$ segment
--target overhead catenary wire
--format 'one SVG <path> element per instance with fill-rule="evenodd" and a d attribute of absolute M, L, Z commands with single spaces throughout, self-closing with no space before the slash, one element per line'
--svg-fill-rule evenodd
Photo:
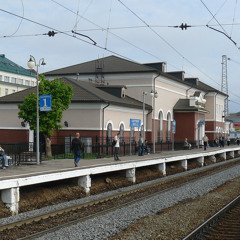
<path fill-rule="evenodd" d="M 204 0 L 200 0 L 209 13 L 210 13 L 215 20 L 223 31 L 221 31 L 212 27 L 208 26 L 210 25 L 205 25 L 208 27 L 213 30 L 218 32 L 226 36 L 229 40 L 233 42 L 235 46 L 239 49 L 239 47 L 238 47 L 236 42 L 231 38 L 221 24 L 213 14 L 207 6 L 203 1 Z"/>
<path fill-rule="evenodd" d="M 187 58 L 181 53 L 173 46 L 159 34 L 147 23 L 133 11 L 128 7 L 120 0 L 117 0 L 126 8 L 142 22 L 154 33 L 161 39 L 172 49 L 183 59 L 186 61 L 200 72 L 205 76 L 210 79 L 219 86 L 221 87 L 221 84 L 218 82 L 214 80 L 214 79 L 204 72 L 194 64 Z"/>
<path fill-rule="evenodd" d="M 135 62 L 137 62 L 125 56 L 123 56 L 123 55 L 109 49 L 107 49 L 98 45 L 97 46 L 97 47 L 112 53 L 122 57 L 126 59 L 131 61 Z M 67 32 L 57 30 L 57 29 L 52 28 L 48 26 L 38 23 L 29 19 L 23 18 L 26 20 L 31 21 L 31 22 L 45 27 L 49 29 L 50 28 L 50 29 L 54 29 L 57 33 L 60 33 L 64 34 Z M 77 38 L 77 39 L 92 45 L 95 45 L 92 43 L 79 38 Z M 211 79 L 212 80 L 216 83 L 213 79 L 204 73 L 204 75 Z M 70 34 L 65 34 L 71 37 L 74 37 Z M 186 59 L 183 55 L 183 59 L 185 59 L 186 61 Z M 13 14 L 14 15 L 20 17 L 20 16 Z M 47 34 L 43 34 L 41 35 L 45 35 Z M 157 56 L 151 55 L 155 57 Z M 76 14 L 75 12 L 72 13 Z M 135 46 L 134 44 L 131 45 Z M 97 25 L 94 23 L 93 23 L 93 24 Z M 105 29 L 103 28 L 102 28 L 103 30 Z M 218 82 L 217 84 L 219 85 Z M 1 8 L 0 10 L 2 10 Z M 147 27 L 149 27 L 148 25 Z"/>
<path fill-rule="evenodd" d="M 30 19 L 23 17 L 23 19 L 32 23 L 36 24 L 45 28 L 51 29 L 59 33 L 61 33 L 65 35 L 76 39 L 91 45 L 94 46 L 95 46 L 103 50 L 105 50 L 116 55 L 131 61 L 136 62 L 136 61 L 125 56 L 112 50 L 108 49 L 105 48 L 96 44 L 93 43 L 95 42 L 90 42 L 85 40 L 81 38 L 75 37 L 74 36 L 63 31 L 61 31 L 57 29 L 46 25 L 41 23 L 39 23 Z M 12 13 L 3 9 L 0 9 L 0 11 L 1 11 L 14 16 L 17 17 L 21 18 L 22 17 L 14 13 Z"/>
<path fill-rule="evenodd" d="M 22 16 L 18 26 L 16 30 L 10 35 L 8 36 L 10 37 L 15 35 L 18 31 L 19 30 L 23 20 L 24 16 L 24 5 L 23 0 L 21 0 L 22 6 Z"/>
<path fill-rule="evenodd" d="M 234 9 L 233 20 L 233 24 L 234 24 L 235 20 L 236 9 L 237 5 L 237 0 L 236 0 Z M 230 36 L 232 36 L 233 28 L 234 25 L 233 26 L 232 24 L 231 32 Z"/>

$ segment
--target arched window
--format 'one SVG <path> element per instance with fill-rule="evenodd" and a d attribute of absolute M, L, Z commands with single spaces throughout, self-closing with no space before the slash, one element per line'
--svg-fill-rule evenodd
<path fill-rule="evenodd" d="M 119 133 L 120 131 L 120 142 L 124 142 L 124 125 L 123 122 L 120 126 Z"/>
<path fill-rule="evenodd" d="M 166 131 L 166 140 L 169 141 L 170 141 L 171 137 L 171 116 L 170 111 L 167 115 Z"/>
<path fill-rule="evenodd" d="M 158 136 L 157 141 L 160 142 L 162 141 L 163 135 L 163 115 L 162 111 L 160 111 L 158 117 Z"/>
<path fill-rule="evenodd" d="M 109 143 L 112 141 L 112 124 L 110 123 L 108 123 L 107 128 L 107 137 L 106 142 Z"/>

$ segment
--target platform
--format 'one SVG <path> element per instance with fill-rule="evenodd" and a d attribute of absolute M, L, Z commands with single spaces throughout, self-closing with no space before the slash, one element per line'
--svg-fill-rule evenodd
<path fill-rule="evenodd" d="M 172 162 L 180 161 L 183 168 L 187 171 L 188 164 L 188 160 L 196 160 L 203 166 L 206 157 L 211 158 L 212 162 L 216 162 L 216 157 L 219 156 L 226 160 L 228 155 L 233 158 L 235 155 L 240 153 L 240 147 L 235 145 L 230 147 L 220 148 L 208 148 L 205 152 L 202 148 L 198 149 L 175 151 L 166 151 L 159 153 L 141 156 L 134 155 L 121 157 L 121 161 L 114 161 L 114 158 L 85 159 L 81 159 L 78 167 L 74 167 L 74 159 L 59 159 L 44 161 L 42 161 L 40 165 L 33 164 L 29 165 L 15 166 L 14 165 L 4 170 L 0 169 L 0 181 L 1 199 L 14 215 L 18 213 L 18 207 L 20 199 L 20 193 L 19 188 L 25 186 L 48 182 L 74 178 L 78 179 L 78 185 L 84 188 L 87 194 L 90 194 L 91 182 L 91 175 L 117 171 L 125 171 L 126 178 L 133 183 L 136 182 L 136 177 L 135 173 L 137 168 L 147 166 L 156 166 L 160 172 L 161 170 L 164 176 L 166 173 L 166 164 Z"/>

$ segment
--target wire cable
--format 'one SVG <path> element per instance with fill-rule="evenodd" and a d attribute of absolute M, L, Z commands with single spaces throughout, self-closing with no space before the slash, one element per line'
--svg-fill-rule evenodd
<path fill-rule="evenodd" d="M 72 35 L 65 32 L 59 30 L 55 28 L 50 27 L 41 23 L 39 23 L 30 19 L 23 17 L 23 19 L 32 23 L 36 24 L 45 28 L 52 29 L 57 32 L 60 33 L 61 33 L 67 36 L 72 37 L 83 42 L 84 42 L 93 46 L 95 46 L 101 49 L 109 52 L 116 55 L 133 62 L 137 62 L 121 54 L 109 49 L 107 49 L 99 45 L 95 44 L 93 43 L 95 42 L 90 42 L 85 40 L 81 38 L 75 37 Z M 20 18 L 22 17 L 14 13 L 12 13 L 3 9 L 0 9 L 0 11 L 1 11 L 14 16 Z"/>
<path fill-rule="evenodd" d="M 23 0 L 21 0 L 22 6 L 22 16 L 18 26 L 14 33 L 13 33 L 10 35 L 8 36 L 10 37 L 15 35 L 18 31 L 19 30 L 23 20 L 24 16 L 24 7 Z"/>
<path fill-rule="evenodd" d="M 233 24 L 234 24 L 235 20 L 236 8 L 237 4 L 237 0 L 236 0 L 234 10 L 233 20 Z M 233 29 L 233 25 L 232 25 L 231 32 L 230 36 L 232 36 Z"/>
<path fill-rule="evenodd" d="M 211 27 L 207 25 L 206 26 L 213 30 L 223 34 L 224 35 L 231 41 L 233 42 L 235 46 L 239 49 L 236 42 L 234 41 L 233 40 L 228 34 L 220 23 L 212 13 L 210 10 L 203 1 L 204 0 L 200 0 L 205 7 L 215 20 L 223 31 L 221 31 L 212 27 Z"/>

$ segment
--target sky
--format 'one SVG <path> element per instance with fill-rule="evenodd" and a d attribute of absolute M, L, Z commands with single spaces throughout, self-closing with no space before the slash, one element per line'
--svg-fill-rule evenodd
<path fill-rule="evenodd" d="M 203 82 L 221 91 L 222 79 L 222 56 L 227 55 L 227 76 L 229 100 L 229 113 L 240 112 L 240 88 L 239 84 L 240 70 L 240 1 L 236 0 L 100 0 L 8 0 L 0 0 L 0 54 L 5 54 L 8 59 L 26 68 L 30 55 L 34 56 L 37 62 L 44 57 L 46 64 L 44 68 L 39 66 L 39 72 L 44 72 L 93 60 L 102 57 L 114 55 L 140 63 L 167 62 L 167 71 L 185 71 L 185 77 L 197 77 Z M 182 23 L 192 27 L 183 30 L 179 27 Z M 56 32 L 54 36 L 48 36 L 49 31 Z"/>

